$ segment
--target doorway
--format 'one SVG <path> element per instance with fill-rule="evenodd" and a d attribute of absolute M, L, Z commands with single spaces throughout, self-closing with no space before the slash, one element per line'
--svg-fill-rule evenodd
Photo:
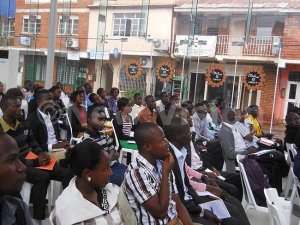
<path fill-rule="evenodd" d="M 288 81 L 285 103 L 284 114 L 285 116 L 289 110 L 294 106 L 299 107 L 300 105 L 300 82 L 292 81 Z"/>

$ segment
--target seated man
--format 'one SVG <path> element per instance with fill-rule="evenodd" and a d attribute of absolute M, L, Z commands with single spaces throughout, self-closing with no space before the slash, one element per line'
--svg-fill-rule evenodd
<path fill-rule="evenodd" d="M 195 147 L 194 143 L 191 140 L 190 144 L 185 146 L 187 153 L 186 161 L 187 165 L 192 169 L 188 171 L 194 170 L 208 176 L 209 178 L 214 180 L 220 187 L 220 188 L 224 190 L 241 201 L 242 199 L 242 192 L 241 179 L 239 173 L 230 173 L 216 170 L 214 167 L 206 168 L 202 158 L 203 153 L 200 153 L 198 146 Z M 191 128 L 192 124 L 193 126 L 191 117 L 186 109 L 181 108 L 176 110 L 176 116 L 186 120 Z M 224 181 L 218 178 L 219 174 L 227 179 Z M 213 172 L 204 172 L 208 169 Z M 191 173 L 195 174 L 194 172 Z"/>
<path fill-rule="evenodd" d="M 188 145 L 191 141 L 191 137 L 190 128 L 186 120 L 176 117 L 172 119 L 171 124 L 163 127 L 170 146 L 169 149 L 173 156 L 175 160 L 174 173 L 180 198 L 184 203 L 190 203 L 191 201 L 195 204 L 199 204 L 211 201 L 213 200 L 208 196 L 200 196 L 191 185 L 186 172 L 186 165 L 185 161 L 187 153 L 187 151 L 184 146 Z M 250 224 L 248 220 L 244 210 L 241 204 L 238 200 L 231 196 L 224 193 L 224 191 L 217 187 L 212 187 L 211 184 L 207 182 L 207 176 L 203 175 L 200 178 L 207 183 L 206 184 L 207 191 L 208 191 L 224 200 L 224 203 L 231 216 L 231 217 L 222 220 L 220 224 Z M 196 223 L 198 218 L 192 216 L 192 218 Z M 188 204 L 186 206 L 189 211 Z"/>
<path fill-rule="evenodd" d="M 32 222 L 29 211 L 27 205 L 23 201 L 13 197 L 9 196 L 10 195 L 17 192 L 20 192 L 26 177 L 25 173 L 26 169 L 25 165 L 19 160 L 19 150 L 16 142 L 13 138 L 6 134 L 2 131 L 0 131 L 0 205 L 1 203 L 0 212 L 0 224 L 5 225 L 32 225 Z"/>
<path fill-rule="evenodd" d="M 207 110 L 206 106 L 202 103 L 198 103 L 195 107 L 195 112 L 193 116 L 193 122 L 196 134 L 195 140 L 198 141 L 200 140 L 205 141 L 210 141 L 215 139 L 215 137 L 209 132 L 207 120 L 206 121 L 207 114 Z"/>
<path fill-rule="evenodd" d="M 224 121 L 220 131 L 219 136 L 222 146 L 224 157 L 226 164 L 226 171 L 231 172 L 235 172 L 236 154 L 247 155 L 261 150 L 255 146 L 255 143 L 249 142 L 251 143 L 247 146 L 242 136 L 238 130 L 235 125 L 236 121 L 236 115 L 235 111 L 231 109 L 224 109 L 223 114 Z M 273 150 L 273 152 L 264 154 L 256 157 L 256 159 L 259 163 L 263 169 L 264 173 L 268 176 L 270 185 L 277 189 L 278 193 L 281 193 L 282 189 L 282 177 L 286 177 L 289 170 L 289 167 L 286 162 L 284 156 L 281 152 Z M 239 120 L 241 118 L 237 118 Z"/>
<path fill-rule="evenodd" d="M 145 122 L 151 122 L 156 123 L 157 115 L 157 110 L 155 102 L 155 98 L 153 96 L 149 95 L 145 97 L 146 108 L 142 109 L 138 114 L 138 122 L 141 124 Z"/>
<path fill-rule="evenodd" d="M 127 198 L 132 209 L 133 209 L 140 224 L 182 224 L 189 225 L 193 224 L 191 219 L 186 209 L 183 205 L 178 196 L 174 176 L 172 172 L 172 169 L 174 165 L 174 160 L 168 149 L 168 143 L 161 128 L 154 123 L 145 123 L 136 128 L 135 137 L 134 137 L 139 150 L 136 160 L 129 165 L 128 170 L 125 175 L 125 189 Z M 202 209 L 198 207 L 194 209 L 200 214 Z"/>
<path fill-rule="evenodd" d="M 87 115 L 87 129 L 84 135 L 84 141 L 95 141 L 102 146 L 104 150 L 108 152 L 111 156 L 112 163 L 111 164 L 111 168 L 114 174 L 110 178 L 110 182 L 119 186 L 121 186 L 124 179 L 124 174 L 127 168 L 128 167 L 118 162 L 119 154 L 113 143 L 113 139 L 103 132 L 104 124 L 107 118 L 105 117 L 104 107 L 95 106 L 91 106 L 88 110 Z"/>
<path fill-rule="evenodd" d="M 52 92 L 44 89 L 38 92 L 36 96 L 36 101 L 39 108 L 28 117 L 28 121 L 31 129 L 39 145 L 45 153 L 54 149 L 66 149 L 69 147 L 69 143 L 66 141 L 61 141 L 59 128 L 58 119 L 55 114 L 55 111 Z"/>
<path fill-rule="evenodd" d="M 132 118 L 134 122 L 135 120 L 134 124 L 137 124 L 136 120 L 138 120 L 138 116 L 139 112 L 143 110 L 145 108 L 142 104 L 143 102 L 141 94 L 137 93 L 135 94 L 134 95 L 134 105 L 132 106 L 132 110 L 130 114 L 129 114 Z"/>
<path fill-rule="evenodd" d="M 285 143 L 289 143 L 291 144 L 295 142 L 295 138 L 300 127 L 300 118 L 298 114 L 294 112 L 288 112 L 286 116 L 286 125 L 285 136 L 285 140 L 284 138 Z"/>
<path fill-rule="evenodd" d="M 31 190 L 31 201 L 33 205 L 33 218 L 36 224 L 41 224 L 41 220 L 45 219 L 46 196 L 48 187 L 51 179 L 61 181 L 64 187 L 68 186 L 69 182 L 73 176 L 69 170 L 62 168 L 56 163 L 54 166 L 53 170 L 43 170 L 34 167 L 45 166 L 49 163 L 50 159 L 49 155 L 41 149 L 36 141 L 27 121 L 20 122 L 18 119 L 21 117 L 21 101 L 19 98 L 11 97 L 4 97 L 1 102 L 1 106 L 3 113 L 3 118 L 0 119 L 0 124 L 4 132 L 14 138 L 17 142 L 19 149 L 20 159 L 27 167 L 26 175 L 27 175 L 26 181 L 34 185 Z M 30 151 L 39 157 L 35 159 L 26 159 L 26 157 Z"/>

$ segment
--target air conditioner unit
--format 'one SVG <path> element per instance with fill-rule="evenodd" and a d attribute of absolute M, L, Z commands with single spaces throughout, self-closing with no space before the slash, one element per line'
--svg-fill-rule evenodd
<path fill-rule="evenodd" d="M 167 39 L 155 39 L 153 42 L 153 46 L 155 51 L 169 51 L 169 40 Z"/>
<path fill-rule="evenodd" d="M 78 49 L 79 47 L 79 40 L 75 38 L 67 38 L 66 41 L 66 46 L 67 48 L 71 48 Z"/>
<path fill-rule="evenodd" d="M 273 39 L 272 54 L 274 55 L 278 55 L 279 53 L 279 51 L 281 43 L 281 37 L 275 36 L 274 35 Z"/>
<path fill-rule="evenodd" d="M 153 57 L 152 59 L 152 63 L 151 61 L 151 57 L 141 57 L 140 59 L 140 63 L 143 69 L 144 68 L 153 68 Z"/>

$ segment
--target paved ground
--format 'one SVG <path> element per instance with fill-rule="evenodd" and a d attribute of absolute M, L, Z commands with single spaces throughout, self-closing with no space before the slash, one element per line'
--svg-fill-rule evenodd
<path fill-rule="evenodd" d="M 272 133 L 274 134 L 274 137 L 278 138 L 283 140 L 285 136 L 285 124 L 278 124 L 274 125 L 272 129 Z M 263 124 L 261 125 L 264 132 L 269 133 L 270 131 L 270 125 L 266 124 Z"/>

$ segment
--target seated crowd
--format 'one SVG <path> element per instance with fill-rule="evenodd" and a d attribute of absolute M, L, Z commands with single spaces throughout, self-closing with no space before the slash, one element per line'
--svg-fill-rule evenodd
<path fill-rule="evenodd" d="M 150 94 L 143 99 L 140 93 L 135 94 L 132 100 L 125 97 L 119 98 L 119 90 L 113 87 L 108 97 L 102 87 L 94 94 L 92 86 L 88 83 L 74 91 L 69 98 L 63 89 L 63 85 L 59 83 L 48 90 L 34 84 L 27 80 L 23 89 L 13 88 L 0 93 L 1 116 L 0 121 L 0 213 L 12 211 L 11 205 L 15 205 L 14 210 L 1 218 L 2 225 L 13 219 L 17 222 L 10 224 L 38 225 L 46 218 L 47 190 L 51 180 L 61 181 L 64 190 L 55 202 L 55 207 L 50 216 L 51 222 L 56 225 L 71 224 L 132 224 L 132 220 L 142 224 L 212 224 L 245 225 L 250 224 L 241 202 L 243 194 L 240 174 L 236 169 L 236 158 L 238 154 L 255 156 L 269 182 L 281 194 L 282 178 L 287 176 L 289 168 L 284 158 L 282 141 L 275 139 L 271 142 L 272 134 L 264 133 L 258 121 L 259 109 L 256 105 L 249 106 L 246 110 L 235 111 L 227 108 L 224 99 L 218 98 L 215 105 L 206 100 L 196 104 L 189 101 L 180 103 L 178 95 L 171 96 L 166 92 L 162 92 L 158 101 Z M 288 113 L 285 143 L 294 143 L 300 147 L 299 112 L 295 110 Z M 21 200 L 20 192 L 24 181 L 32 184 L 30 198 L 32 205 L 31 214 Z M 138 152 L 135 158 L 128 152 L 126 165 L 119 162 L 123 142 L 135 144 Z M 276 155 L 276 161 L 270 161 L 271 154 L 254 155 L 264 149 L 272 149 L 272 157 Z M 300 177 L 300 156 L 295 158 L 295 174 Z M 226 213 L 218 216 L 213 209 L 215 202 Z"/>

